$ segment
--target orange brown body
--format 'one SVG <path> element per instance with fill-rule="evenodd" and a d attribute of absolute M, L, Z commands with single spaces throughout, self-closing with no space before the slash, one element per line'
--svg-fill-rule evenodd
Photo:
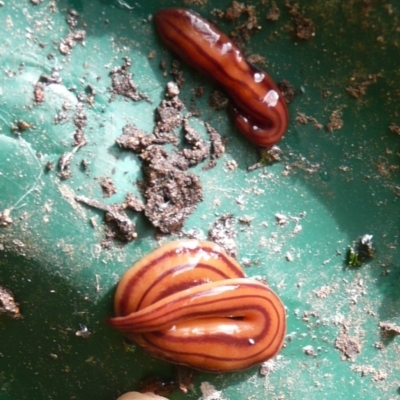
<path fill-rule="evenodd" d="M 110 319 L 110 324 L 120 330 L 154 356 L 175 363 L 188 365 L 197 369 L 213 372 L 224 372 L 244 369 L 259 363 L 276 355 L 282 347 L 286 330 L 286 319 L 284 307 L 278 296 L 265 285 L 255 280 L 245 277 L 239 265 L 216 244 L 191 240 L 168 243 L 146 256 L 125 273 L 118 286 L 115 298 L 115 318 Z"/>
<path fill-rule="evenodd" d="M 216 27 L 192 11 L 178 8 L 159 10 L 154 17 L 155 24 L 162 40 L 183 60 L 198 70 L 219 83 L 231 98 L 233 105 L 231 109 L 234 121 L 239 131 L 255 144 L 264 147 L 269 147 L 278 142 L 287 130 L 289 117 L 286 103 L 277 86 L 267 73 L 257 69 L 246 61 L 238 47 L 223 33 L 219 31 Z"/>

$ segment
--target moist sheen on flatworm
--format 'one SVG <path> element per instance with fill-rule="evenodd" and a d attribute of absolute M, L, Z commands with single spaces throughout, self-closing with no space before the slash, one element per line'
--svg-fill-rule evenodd
<path fill-rule="evenodd" d="M 196 13 L 186 9 L 172 8 L 158 11 L 154 16 L 156 28 L 165 44 L 177 54 L 183 60 L 221 85 L 230 97 L 232 101 L 231 113 L 237 129 L 252 142 L 263 147 L 270 147 L 279 141 L 287 130 L 289 117 L 286 103 L 278 87 L 267 73 L 256 68 L 246 61 L 238 47 L 225 34 L 221 32 L 212 24 L 201 17 Z"/>
<path fill-rule="evenodd" d="M 116 317 L 110 319 L 109 323 L 154 356 L 174 363 L 187 365 L 193 368 L 213 372 L 225 372 L 245 369 L 274 357 L 280 350 L 283 344 L 286 330 L 286 316 L 284 307 L 278 296 L 265 285 L 251 278 L 246 278 L 239 264 L 219 246 L 210 242 L 191 240 L 171 242 L 160 247 L 140 260 L 125 273 L 119 282 L 115 296 L 114 303 Z"/>

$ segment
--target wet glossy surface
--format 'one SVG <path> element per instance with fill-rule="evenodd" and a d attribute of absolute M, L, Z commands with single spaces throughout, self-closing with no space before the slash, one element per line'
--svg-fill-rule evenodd
<path fill-rule="evenodd" d="M 178 8 L 158 11 L 154 17 L 155 24 L 162 40 L 186 62 L 219 83 L 229 95 L 234 105 L 233 119 L 238 130 L 252 142 L 263 147 L 269 147 L 277 143 L 287 130 L 289 120 L 287 106 L 277 86 L 269 76 L 246 62 L 237 46 L 223 33 L 210 23 L 191 10 Z"/>
<path fill-rule="evenodd" d="M 276 355 L 282 347 L 286 329 L 286 315 L 282 302 L 267 286 L 252 279 L 246 278 L 235 260 L 227 255 L 221 247 L 213 243 L 190 240 L 183 240 L 166 244 L 146 256 L 125 273 L 118 286 L 114 301 L 117 317 L 109 320 L 110 324 L 124 333 L 127 337 L 140 345 L 153 356 L 195 368 L 211 372 L 226 372 L 249 368 Z"/>

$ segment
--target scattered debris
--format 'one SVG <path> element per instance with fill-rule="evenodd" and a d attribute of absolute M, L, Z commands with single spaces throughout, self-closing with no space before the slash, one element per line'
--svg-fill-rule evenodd
<path fill-rule="evenodd" d="M 202 395 L 202 397 L 198 399 L 201 400 L 225 400 L 222 396 L 222 392 L 217 390 L 216 389 L 213 385 L 206 381 L 204 381 L 200 384 L 200 388 Z"/>
<path fill-rule="evenodd" d="M 185 81 L 185 78 L 184 78 L 182 69 L 180 67 L 180 61 L 176 60 L 173 60 L 171 66 L 172 67 L 170 71 L 171 76 L 173 77 L 175 81 L 179 88 L 182 88 Z"/>
<path fill-rule="evenodd" d="M 69 168 L 73 157 L 74 151 L 70 152 L 64 152 L 61 156 L 58 162 L 59 173 L 59 177 L 62 179 L 68 179 L 71 175 L 70 169 Z"/>
<path fill-rule="evenodd" d="M 352 370 L 358 373 L 362 376 L 372 375 L 372 381 L 378 382 L 379 381 L 383 381 L 387 379 L 388 373 L 382 370 L 377 370 L 373 367 L 368 365 L 355 365 L 350 367 Z"/>
<path fill-rule="evenodd" d="M 157 124 L 154 133 L 158 136 L 163 134 L 172 132 L 176 128 L 178 128 L 182 123 L 183 117 L 181 113 L 184 107 L 183 103 L 182 103 L 178 97 L 176 97 L 169 100 L 163 100 L 160 105 L 156 110 L 156 114 Z"/>
<path fill-rule="evenodd" d="M 314 128 L 320 130 L 323 128 L 323 125 L 317 121 L 314 117 L 308 116 L 307 115 L 303 113 L 298 111 L 296 116 L 295 121 L 299 124 L 305 125 L 311 122 Z"/>
<path fill-rule="evenodd" d="M 191 148 L 183 148 L 180 152 L 187 161 L 188 163 L 188 167 L 195 166 L 206 158 L 210 152 L 210 148 L 206 143 L 200 136 L 198 132 L 190 126 L 187 118 L 183 118 L 183 128 L 185 135 L 186 142 L 191 145 Z"/>
<path fill-rule="evenodd" d="M 185 220 L 195 209 L 198 202 L 203 200 L 201 183 L 198 176 L 187 171 L 183 171 L 174 166 L 174 157 L 170 158 L 167 152 L 159 146 L 153 146 L 148 149 L 143 156 L 145 165 L 143 167 L 144 180 L 141 182 L 140 187 L 146 200 L 144 213 L 153 225 L 158 228 L 164 233 L 170 233 L 179 231 L 182 227 Z"/>
<path fill-rule="evenodd" d="M 81 337 L 85 339 L 91 336 L 92 333 L 89 330 L 86 325 L 80 325 L 80 330 L 76 331 L 75 334 L 77 337 Z"/>
<path fill-rule="evenodd" d="M 304 40 L 308 40 L 312 39 L 315 35 L 315 26 L 314 22 L 310 19 L 305 17 L 299 10 L 299 3 L 293 3 L 290 1 L 286 1 L 285 6 L 289 9 L 289 13 L 293 18 L 294 26 L 292 30 L 294 36 L 298 39 Z"/>
<path fill-rule="evenodd" d="M 400 326 L 394 323 L 386 322 L 379 322 L 379 327 L 381 330 L 381 334 L 383 338 L 398 336 L 400 335 Z"/>
<path fill-rule="evenodd" d="M 59 50 L 62 55 L 71 55 L 73 48 L 77 45 L 75 44 L 80 43 L 84 44 L 84 41 L 86 37 L 86 31 L 82 30 L 75 30 L 77 31 L 70 32 L 67 36 L 66 38 L 62 39 L 59 46 Z"/>
<path fill-rule="evenodd" d="M 161 377 L 153 376 L 140 381 L 140 393 L 153 393 L 158 396 L 168 396 L 172 393 L 175 388 L 175 382 L 171 380 L 166 380 L 159 378 Z"/>
<path fill-rule="evenodd" d="M 316 354 L 314 347 L 312 345 L 308 345 L 303 347 L 303 351 L 306 355 L 310 356 L 315 357 L 317 356 L 317 352 Z"/>
<path fill-rule="evenodd" d="M 125 242 L 129 242 L 137 238 L 137 233 L 135 229 L 135 224 L 129 218 L 125 212 L 124 206 L 120 205 L 105 205 L 96 200 L 91 199 L 85 196 L 76 196 L 75 200 L 88 206 L 97 209 L 104 211 L 105 215 L 104 219 L 108 226 L 108 230 L 106 232 L 106 240 L 102 244 L 103 248 L 108 248 L 111 244 L 111 240 L 115 238 Z"/>
<path fill-rule="evenodd" d="M 275 215 L 275 219 L 277 223 L 279 226 L 283 226 L 287 224 L 288 222 L 288 217 L 285 215 L 280 213 L 276 213 Z"/>
<path fill-rule="evenodd" d="M 226 165 L 229 170 L 230 171 L 234 171 L 238 168 L 238 164 L 236 160 L 228 160 L 226 163 Z"/>
<path fill-rule="evenodd" d="M 80 16 L 78 12 L 76 10 L 72 9 L 68 9 L 67 12 L 66 21 L 70 29 L 73 30 L 77 28 L 80 18 Z"/>
<path fill-rule="evenodd" d="M 297 95 L 297 92 L 295 88 L 289 81 L 285 80 L 281 80 L 281 81 L 277 83 L 277 85 L 281 92 L 287 104 L 289 104 L 293 102 Z"/>
<path fill-rule="evenodd" d="M 73 158 L 76 153 L 79 149 L 87 144 L 87 141 L 85 136 L 84 129 L 87 123 L 87 117 L 85 109 L 85 104 L 87 101 L 86 95 L 82 94 L 77 95 L 78 101 L 76 105 L 74 114 L 73 118 L 73 122 L 75 126 L 75 131 L 73 136 L 74 140 L 72 144 L 73 148 L 72 152 L 67 152 L 63 153 L 59 160 L 58 164 L 59 168 L 59 177 L 64 180 L 70 178 L 71 172 L 69 168 Z"/>
<path fill-rule="evenodd" d="M 6 227 L 7 226 L 13 223 L 13 221 L 11 217 L 11 209 L 6 209 L 1 212 L 0 213 L 0 226 Z"/>
<path fill-rule="evenodd" d="M 329 123 L 327 123 L 326 127 L 327 131 L 331 132 L 342 129 L 344 123 L 342 119 L 342 112 L 340 109 L 333 111 L 329 117 Z"/>
<path fill-rule="evenodd" d="M 209 124 L 205 123 L 206 130 L 210 138 L 211 145 L 210 152 L 210 160 L 203 168 L 203 170 L 208 170 L 215 167 L 218 158 L 222 157 L 225 151 L 225 146 L 221 137 L 218 131 Z"/>
<path fill-rule="evenodd" d="M 177 366 L 176 373 L 176 378 L 177 384 L 179 388 L 182 392 L 186 394 L 194 389 L 194 385 L 193 382 L 195 374 L 194 370 L 190 368 L 183 366 Z"/>
<path fill-rule="evenodd" d="M 294 260 L 294 257 L 292 253 L 288 252 L 286 252 L 285 257 L 286 261 L 291 262 Z"/>
<path fill-rule="evenodd" d="M 237 235 L 237 232 L 234 226 L 234 219 L 232 214 L 225 214 L 220 217 L 214 222 L 213 227 L 209 230 L 208 235 L 208 239 L 218 244 L 225 249 L 226 252 L 231 256 L 235 258 L 237 257 L 237 251 L 235 239 Z"/>
<path fill-rule="evenodd" d="M 267 376 L 274 371 L 275 371 L 276 367 L 276 361 L 273 359 L 271 359 L 264 362 L 260 365 L 259 373 L 263 376 Z"/>
<path fill-rule="evenodd" d="M 238 43 L 249 40 L 251 35 L 259 31 L 261 27 L 258 22 L 257 18 L 257 14 L 255 6 L 251 5 L 246 5 L 237 1 L 232 1 L 231 6 L 224 11 L 219 9 L 214 9 L 211 13 L 219 18 L 227 20 L 228 22 L 239 21 L 235 27 L 233 31 L 230 32 L 230 36 L 234 41 Z"/>
<path fill-rule="evenodd" d="M 260 54 L 256 53 L 251 53 L 250 55 L 246 56 L 246 59 L 248 63 L 258 66 L 266 68 L 268 68 L 268 63 L 266 58 Z"/>
<path fill-rule="evenodd" d="M 376 83 L 379 77 L 383 75 L 380 73 L 373 74 L 369 74 L 361 73 L 357 72 L 352 75 L 350 79 L 350 85 L 346 89 L 347 93 L 352 97 L 358 99 L 364 96 L 368 87 L 369 86 Z"/>
<path fill-rule="evenodd" d="M 28 123 L 22 120 L 18 120 L 20 121 L 17 121 L 16 125 L 12 125 L 11 127 L 12 131 L 16 134 L 20 134 L 25 131 L 28 130 L 33 127 L 33 123 Z"/>
<path fill-rule="evenodd" d="M 103 193 L 103 197 L 107 198 L 112 196 L 113 194 L 117 193 L 117 190 L 112 179 L 108 177 L 107 177 L 103 179 L 102 179 L 100 183 L 101 188 Z"/>
<path fill-rule="evenodd" d="M 355 356 L 360 353 L 361 349 L 361 345 L 357 337 L 349 337 L 345 329 L 340 334 L 336 339 L 334 344 L 335 348 L 342 352 L 342 360 L 354 360 Z"/>
<path fill-rule="evenodd" d="M 145 206 L 143 202 L 135 196 L 132 194 L 128 193 L 125 200 L 123 204 L 123 208 L 126 209 L 136 212 L 141 212 L 144 210 Z"/>
<path fill-rule="evenodd" d="M 86 37 L 86 31 L 82 29 L 76 29 L 80 20 L 80 16 L 78 12 L 72 9 L 69 9 L 67 14 L 66 21 L 69 26 L 70 30 L 66 38 L 62 39 L 59 45 L 59 50 L 62 55 L 70 55 L 73 49 L 78 42 L 84 45 L 84 41 Z"/>
<path fill-rule="evenodd" d="M 261 26 L 259 24 L 257 19 L 257 15 L 255 6 L 251 5 L 245 5 L 244 3 L 240 3 L 236 1 L 232 1 L 231 7 L 227 8 L 225 14 L 225 20 L 232 21 L 241 19 L 243 15 L 247 18 L 245 21 L 237 25 L 231 35 L 232 39 L 240 39 L 244 41 L 248 41 L 251 35 L 261 30 Z"/>
<path fill-rule="evenodd" d="M 11 316 L 16 319 L 20 318 L 21 316 L 18 303 L 15 302 L 13 293 L 10 290 L 0 286 L 0 313 L 5 313 Z"/>
<path fill-rule="evenodd" d="M 395 133 L 400 136 L 400 126 L 394 123 L 391 123 L 389 127 L 389 130 L 394 133 Z"/>
<path fill-rule="evenodd" d="M 199 154 L 190 150 L 169 154 L 160 144 L 176 141 L 176 137 L 154 134 L 147 135 L 132 125 L 128 125 L 124 129 L 123 135 L 117 139 L 117 143 L 123 148 L 130 149 L 139 154 L 143 161 L 143 169 L 144 179 L 139 185 L 145 199 L 144 212 L 153 225 L 165 233 L 177 232 L 181 228 L 186 217 L 193 212 L 198 202 L 202 200 L 202 189 L 199 177 L 187 171 L 188 167 L 195 164 L 196 156 L 203 158 L 203 153 Z M 195 141 L 197 137 L 192 131 L 187 135 Z M 189 160 L 184 157 L 189 156 Z"/>
<path fill-rule="evenodd" d="M 129 70 L 132 64 L 130 58 L 126 56 L 122 58 L 124 62 L 122 66 L 114 68 L 110 73 L 111 78 L 112 82 L 112 86 L 110 90 L 112 94 L 111 101 L 116 95 L 120 95 L 135 101 L 146 100 L 151 102 L 148 97 L 147 94 L 138 92 L 138 88 L 132 79 L 133 74 L 129 72 Z"/>
<path fill-rule="evenodd" d="M 224 93 L 219 90 L 215 90 L 213 91 L 212 91 L 208 99 L 208 104 L 215 110 L 219 110 L 224 109 L 228 106 L 229 102 L 229 101 L 228 97 Z"/>
<path fill-rule="evenodd" d="M 317 298 L 321 299 L 325 299 L 327 297 L 331 294 L 336 292 L 339 288 L 339 286 L 336 282 L 335 284 L 329 285 L 325 285 L 319 288 L 320 289 L 313 290 Z"/>
<path fill-rule="evenodd" d="M 33 93 L 34 91 L 34 100 L 37 104 L 42 103 L 44 102 L 45 98 L 45 87 L 52 84 L 61 84 L 62 80 L 58 71 L 54 69 L 53 69 L 51 75 L 43 74 L 39 77 L 38 81 L 35 83 Z"/>
<path fill-rule="evenodd" d="M 216 159 L 222 156 L 225 149 L 220 136 L 218 132 L 207 123 L 206 128 L 211 140 L 211 149 L 194 128 L 189 123 L 190 112 L 185 116 L 181 115 L 184 105 L 178 97 L 179 91 L 178 87 L 173 81 L 167 84 L 166 96 L 169 100 L 163 100 L 156 113 L 157 122 L 152 134 L 148 134 L 131 124 L 123 127 L 123 134 L 115 142 L 122 148 L 131 150 L 140 156 L 143 163 L 142 167 L 144 179 L 138 183 L 145 200 L 142 210 L 151 223 L 163 233 L 170 233 L 180 231 L 187 216 L 191 214 L 202 199 L 202 188 L 200 178 L 187 170 L 200 163 L 210 154 L 211 159 L 205 168 L 210 168 L 215 165 Z M 182 125 L 185 142 L 190 146 L 169 153 L 163 145 L 178 142 L 178 137 L 172 132 Z"/>
<path fill-rule="evenodd" d="M 275 22 L 279 20 L 280 15 L 280 11 L 278 7 L 277 6 L 275 1 L 272 1 L 271 4 L 270 8 L 267 13 L 266 18 L 268 21 L 272 21 Z"/>

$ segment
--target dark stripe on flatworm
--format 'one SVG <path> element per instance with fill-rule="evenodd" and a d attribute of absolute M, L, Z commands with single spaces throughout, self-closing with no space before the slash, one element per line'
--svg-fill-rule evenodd
<path fill-rule="evenodd" d="M 160 257 L 154 258 L 149 258 L 152 260 L 148 264 L 137 271 L 125 285 L 125 287 L 118 304 L 119 312 L 119 316 L 126 315 L 128 311 L 127 308 L 129 302 L 129 298 L 132 293 L 134 293 L 134 286 L 140 282 L 149 269 L 154 268 L 158 263 L 166 262 L 171 256 L 180 257 L 176 253 L 176 247 L 167 252 L 164 252 Z M 232 272 L 232 275 L 227 277 L 244 277 L 244 273 L 235 263 L 231 262 L 230 257 L 225 254 L 218 252 L 207 247 L 207 252 L 215 258 L 217 257 L 221 263 Z M 185 254 L 189 253 L 193 255 L 201 251 L 205 251 L 204 247 L 198 246 L 194 248 L 183 247 Z M 147 256 L 147 257 L 151 257 L 151 253 Z"/>

